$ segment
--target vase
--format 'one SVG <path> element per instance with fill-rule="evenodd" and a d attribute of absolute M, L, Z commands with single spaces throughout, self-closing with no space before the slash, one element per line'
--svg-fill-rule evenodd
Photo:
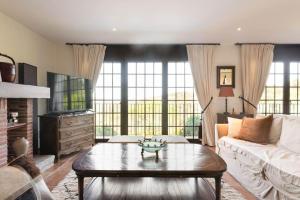
<path fill-rule="evenodd" d="M 0 53 L 0 56 L 6 57 L 6 58 L 10 59 L 12 63 L 4 62 L 0 62 L 0 66 L 1 76 L 3 82 L 15 82 L 16 76 L 16 68 L 14 59 L 11 58 L 11 57 Z"/>
<path fill-rule="evenodd" d="M 26 155 L 28 151 L 29 143 L 29 141 L 23 137 L 21 138 L 17 138 L 16 141 L 13 142 L 12 146 L 14 151 L 17 157 L 18 156 L 19 156 L 23 154 Z"/>

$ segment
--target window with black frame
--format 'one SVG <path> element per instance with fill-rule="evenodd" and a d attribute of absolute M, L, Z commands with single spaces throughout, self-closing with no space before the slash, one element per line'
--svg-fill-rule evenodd
<path fill-rule="evenodd" d="M 193 79 L 189 63 L 187 62 L 169 62 L 168 65 L 168 135 L 179 135 L 184 136 L 188 138 L 197 139 L 198 135 L 199 127 L 201 119 L 201 109 L 195 93 L 194 88 Z"/>
<path fill-rule="evenodd" d="M 289 107 L 289 111 L 291 115 L 299 115 L 300 113 L 300 62 L 291 62 L 289 68 L 289 97 L 290 95 L 289 101 L 290 99 Z"/>
<path fill-rule="evenodd" d="M 266 115 L 271 114 L 280 114 L 284 113 L 284 63 L 282 62 L 273 62 L 270 68 L 270 70 L 266 85 L 259 104 L 258 107 L 258 113 Z"/>
<path fill-rule="evenodd" d="M 129 62 L 127 66 L 128 66 L 128 74 L 127 78 L 128 82 L 128 135 L 137 135 L 146 137 L 150 137 L 153 135 L 162 135 L 162 62 Z"/>
<path fill-rule="evenodd" d="M 102 67 L 97 81 L 95 90 L 94 95 L 94 109 L 96 116 L 96 138 L 100 139 L 104 139 L 116 135 L 120 135 L 121 117 L 121 63 L 117 62 L 105 62 Z"/>
<path fill-rule="evenodd" d="M 149 137 L 153 135 L 160 135 L 164 134 L 185 136 L 190 139 L 198 139 L 200 120 L 200 114 L 201 110 L 194 90 L 192 73 L 188 62 L 169 62 L 165 65 L 161 62 L 130 62 L 123 64 L 116 62 L 105 62 L 101 70 L 96 86 L 94 97 L 94 109 L 96 113 L 96 138 L 101 139 L 107 139 L 115 135 L 121 135 L 121 131 L 122 123 L 127 123 L 122 125 L 128 127 L 127 131 L 122 132 L 123 135 L 135 135 Z M 121 82 L 125 83 L 127 87 L 121 93 Z M 163 96 L 166 96 L 166 104 L 163 103 Z M 163 133 L 163 126 L 168 127 Z M 122 72 L 123 66 L 127 69 Z M 167 82 L 166 86 L 162 85 Z M 121 110 L 126 111 L 122 113 Z"/>

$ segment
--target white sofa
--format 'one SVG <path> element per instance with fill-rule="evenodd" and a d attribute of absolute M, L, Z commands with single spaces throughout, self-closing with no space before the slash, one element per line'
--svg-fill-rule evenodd
<path fill-rule="evenodd" d="M 252 193 L 259 199 L 281 200 L 282 199 L 300 199 L 300 118 L 286 115 L 274 115 L 274 119 L 271 127 L 270 136 L 270 144 L 264 145 L 245 141 L 232 138 L 227 136 L 228 128 L 228 124 L 216 124 L 215 130 L 216 144 L 216 152 L 226 161 L 229 173 L 235 177 L 246 189 Z"/>

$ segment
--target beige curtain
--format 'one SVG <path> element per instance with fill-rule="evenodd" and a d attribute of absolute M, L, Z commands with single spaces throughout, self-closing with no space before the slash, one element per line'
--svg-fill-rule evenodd
<path fill-rule="evenodd" d="M 106 47 L 107 46 L 99 45 L 73 45 L 73 49 L 75 62 L 75 72 L 77 76 L 83 77 L 92 80 L 93 84 L 93 87 L 95 87 L 102 65 L 104 58 Z"/>
<path fill-rule="evenodd" d="M 213 86 L 213 78 L 215 69 L 214 64 L 214 52 L 217 46 L 213 45 L 187 45 L 187 50 L 188 58 L 193 76 L 194 81 L 195 89 L 201 108 L 204 108 L 208 103 L 213 95 L 215 89 Z M 203 115 L 202 132 L 202 143 L 207 145 L 214 146 L 214 129 L 215 119 L 214 115 L 213 106 L 209 106 Z"/>
<path fill-rule="evenodd" d="M 256 106 L 258 105 L 264 89 L 268 76 L 269 72 L 273 59 L 273 55 L 274 45 L 264 44 L 257 45 L 241 45 L 241 61 L 242 83 L 242 89 L 244 98 L 248 100 Z M 255 114 L 256 112 L 255 108 L 246 103 L 245 104 L 245 112 Z"/>

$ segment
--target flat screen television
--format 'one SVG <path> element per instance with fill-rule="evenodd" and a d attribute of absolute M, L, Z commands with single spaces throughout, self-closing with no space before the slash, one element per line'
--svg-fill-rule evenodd
<path fill-rule="evenodd" d="M 47 84 L 50 89 L 50 93 L 51 97 L 48 100 L 48 113 L 60 113 L 79 112 L 88 110 L 92 109 L 92 84 L 90 80 L 82 78 L 61 74 L 54 73 L 50 72 L 47 72 Z"/>

